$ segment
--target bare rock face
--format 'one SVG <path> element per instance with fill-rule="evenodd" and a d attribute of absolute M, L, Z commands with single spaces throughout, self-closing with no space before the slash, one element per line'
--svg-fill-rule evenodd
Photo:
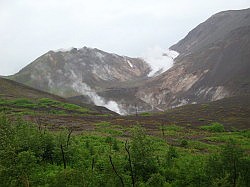
<path fill-rule="evenodd" d="M 140 59 L 121 56 L 114 54 L 110 54 L 100 50 L 83 47 L 85 48 L 78 49 L 74 48 L 69 51 L 57 51 L 59 52 L 50 51 L 37 59 L 29 65 L 13 76 L 11 78 L 15 80 L 29 85 L 39 89 L 48 91 L 65 97 L 83 94 L 81 90 L 91 91 L 92 89 L 96 90 L 105 88 L 118 83 L 133 79 L 138 79 L 147 75 L 150 70 L 150 68 L 147 63 Z"/>
<path fill-rule="evenodd" d="M 136 95 L 144 101 L 151 104 L 155 108 L 165 109 L 179 106 L 187 104 L 206 102 L 218 100 L 227 97 L 238 95 L 250 94 L 250 9 L 245 10 L 221 12 L 213 16 L 206 21 L 195 28 L 183 39 L 179 42 L 170 48 L 177 51 L 181 54 L 175 60 L 174 66 L 162 74 L 147 81 L 143 87 L 142 85 Z"/>
<path fill-rule="evenodd" d="M 86 96 L 97 105 L 105 106 L 109 103 L 112 110 L 119 111 L 117 104 L 109 102 L 109 98 L 106 99 L 99 96 L 97 93 L 115 85 L 118 85 L 124 82 L 132 80 L 134 81 L 145 78 L 150 71 L 150 67 L 144 60 L 137 58 L 132 58 L 104 52 L 100 50 L 84 47 L 80 49 L 74 48 L 68 51 L 50 51 L 40 57 L 16 74 L 8 78 L 20 82 L 38 89 L 42 90 L 65 97 L 72 97 L 82 95 Z"/>
<path fill-rule="evenodd" d="M 216 43 L 220 40 L 224 39 L 228 33 L 239 28 L 249 26 L 250 22 L 250 9 L 245 9 L 243 10 L 232 10 L 220 12 L 212 16 L 207 20 L 199 25 L 189 32 L 187 36 L 171 47 L 171 49 L 175 50 L 184 55 L 185 54 L 192 53 L 196 51 L 200 51 L 203 47 L 206 47 L 211 44 Z"/>

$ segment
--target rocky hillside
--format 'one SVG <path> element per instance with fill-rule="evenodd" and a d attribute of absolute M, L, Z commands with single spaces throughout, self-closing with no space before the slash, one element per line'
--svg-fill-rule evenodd
<path fill-rule="evenodd" d="M 170 48 L 177 51 L 181 54 L 175 60 L 174 66 L 162 74 L 147 81 L 145 85 L 140 87 L 140 91 L 136 92 L 137 97 L 150 104 L 155 107 L 165 109 L 192 103 L 198 103 L 212 101 L 236 95 L 250 94 L 250 9 L 235 11 L 227 11 L 216 14 L 203 23 L 198 26 L 194 29 L 183 39 L 175 45 Z"/>
<path fill-rule="evenodd" d="M 144 60 L 137 58 L 133 58 L 107 53 L 101 50 L 84 47 L 80 49 L 73 48 L 67 51 L 50 51 L 40 57 L 17 73 L 9 78 L 18 82 L 31 86 L 35 88 L 65 97 L 72 97 L 81 95 L 85 95 L 86 102 L 92 102 L 97 105 L 105 106 L 119 113 L 122 113 L 119 108 L 117 103 L 111 101 L 108 97 L 105 99 L 99 96 L 96 92 L 104 91 L 106 88 L 113 87 L 132 80 L 135 81 L 147 78 L 147 74 L 151 71 L 150 67 Z"/>
<path fill-rule="evenodd" d="M 224 11 L 216 14 L 212 16 L 207 20 L 199 25 L 191 31 L 189 32 L 187 36 L 171 47 L 171 49 L 175 50 L 181 53 L 181 54 L 185 54 L 192 53 L 196 51 L 200 51 L 202 48 L 206 47 L 210 44 L 215 43 L 226 38 L 228 33 L 229 33 L 236 29 L 244 27 L 249 26 L 250 22 L 250 9 L 245 9 L 243 10 L 234 10 Z"/>
<path fill-rule="evenodd" d="M 66 97 L 76 95 L 82 94 L 88 91 L 102 89 L 118 83 L 133 79 L 138 79 L 146 76 L 150 70 L 150 68 L 147 63 L 140 59 L 121 56 L 104 52 L 100 50 L 84 47 L 80 49 L 73 48 L 68 51 L 50 51 L 37 59 L 29 65 L 24 68 L 19 72 L 10 78 L 16 81 L 24 83 L 38 89 L 46 91 Z"/>

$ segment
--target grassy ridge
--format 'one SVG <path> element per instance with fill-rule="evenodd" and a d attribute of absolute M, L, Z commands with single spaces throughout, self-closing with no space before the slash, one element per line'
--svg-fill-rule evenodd
<path fill-rule="evenodd" d="M 80 115 L 87 114 L 91 114 L 92 111 L 87 108 L 82 107 L 74 104 L 68 103 L 63 102 L 47 98 L 41 98 L 36 100 L 32 100 L 27 98 L 21 98 L 19 99 L 14 99 L 10 100 L 6 99 L 0 99 L 0 111 L 2 111 L 6 112 L 10 114 L 12 113 L 19 114 L 34 114 L 34 112 L 39 111 L 39 113 L 46 113 L 62 115 L 73 114 L 82 114 Z"/>

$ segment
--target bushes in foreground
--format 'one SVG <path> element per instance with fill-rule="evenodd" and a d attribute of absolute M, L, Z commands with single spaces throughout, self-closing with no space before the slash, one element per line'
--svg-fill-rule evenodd
<path fill-rule="evenodd" d="M 250 182 L 249 170 L 250 162 L 249 158 L 235 142 L 230 142 L 222 148 L 221 152 L 217 154 L 205 155 L 194 154 L 182 152 L 173 146 L 169 146 L 161 140 L 152 138 L 145 133 L 144 129 L 137 127 L 132 130 L 130 141 L 123 142 L 113 137 L 108 137 L 84 135 L 71 135 L 71 131 L 66 130 L 58 133 L 54 133 L 39 129 L 34 125 L 21 120 L 14 122 L 9 121 L 5 116 L 0 116 L 0 186 L 109 186 L 249 186 Z M 160 150 L 157 146 L 161 146 Z"/>

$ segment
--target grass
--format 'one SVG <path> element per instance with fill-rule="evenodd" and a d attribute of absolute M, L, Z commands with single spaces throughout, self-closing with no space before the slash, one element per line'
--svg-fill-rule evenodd
<path fill-rule="evenodd" d="M 250 145 L 249 140 L 250 142 L 250 137 L 246 136 L 247 132 L 248 131 L 241 131 L 239 132 L 229 132 L 217 133 L 213 133 L 213 135 L 209 137 L 206 137 L 205 140 L 208 140 L 214 144 L 224 144 L 233 140 L 239 145 L 245 149 L 248 150 L 250 150 Z M 248 132 L 249 134 L 249 129 Z"/>
<path fill-rule="evenodd" d="M 82 112 L 86 112 L 90 111 L 86 108 L 81 107 L 77 105 L 69 103 L 66 103 L 54 100 L 47 98 L 43 98 L 38 100 L 38 106 L 45 107 L 45 108 L 52 107 L 62 108 L 66 110 L 72 110 Z"/>
<path fill-rule="evenodd" d="M 47 98 L 37 99 L 39 100 L 33 100 L 25 98 L 21 98 L 17 99 L 0 99 L 0 111 L 16 114 L 18 113 L 22 115 L 30 115 L 34 114 L 34 111 L 39 111 L 39 113 L 54 114 L 54 115 L 81 114 L 86 114 L 92 112 L 87 108 L 85 108 L 74 104 L 61 102 L 59 101 Z"/>
<path fill-rule="evenodd" d="M 95 125 L 98 127 L 110 127 L 111 126 L 110 122 L 103 121 L 103 122 L 96 123 Z"/>
<path fill-rule="evenodd" d="M 200 129 L 207 131 L 216 132 L 224 132 L 225 130 L 224 126 L 221 124 L 217 122 L 213 122 L 215 123 L 211 123 L 210 125 L 201 126 Z"/>
<path fill-rule="evenodd" d="M 142 112 L 144 113 L 140 113 L 140 116 L 152 116 L 152 113 L 146 112 Z"/>
<path fill-rule="evenodd" d="M 200 118 L 197 120 L 202 122 L 207 120 L 203 118 Z"/>
<path fill-rule="evenodd" d="M 202 142 L 201 141 L 189 140 L 188 143 L 188 147 L 191 148 L 198 150 L 198 151 L 213 152 L 217 151 L 218 149 L 216 145 L 214 145 Z"/>
<path fill-rule="evenodd" d="M 106 136 L 112 136 L 116 137 L 119 136 L 123 136 L 124 132 L 123 132 L 124 130 L 121 126 L 117 125 L 112 125 L 110 124 L 112 123 L 108 122 L 103 121 L 103 122 L 96 123 L 95 126 L 96 126 L 95 130 Z"/>
<path fill-rule="evenodd" d="M 163 129 L 162 128 L 164 129 L 162 130 L 171 131 L 177 131 L 178 132 L 183 130 L 183 127 L 175 125 L 166 125 L 159 128 Z"/>

